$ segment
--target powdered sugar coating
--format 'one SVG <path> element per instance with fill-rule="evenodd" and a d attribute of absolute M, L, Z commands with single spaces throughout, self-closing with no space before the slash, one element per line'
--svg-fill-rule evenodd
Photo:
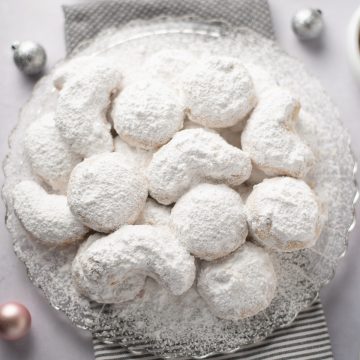
<path fill-rule="evenodd" d="M 302 249 L 313 246 L 318 238 L 321 232 L 323 224 L 323 216 L 321 207 L 315 194 L 307 184 L 301 180 L 288 177 L 276 177 L 278 178 L 266 179 L 254 187 L 252 192 L 247 199 L 246 204 L 250 231 L 253 237 L 262 244 L 272 249 L 280 251 L 293 251 Z"/>
<path fill-rule="evenodd" d="M 147 171 L 150 195 L 159 202 L 166 205 L 174 202 L 181 196 L 191 187 L 204 181 L 211 182 L 224 183 L 230 185 L 238 185 L 245 181 L 250 175 L 251 171 L 251 163 L 248 155 L 239 149 L 230 145 L 216 133 L 200 128 L 198 129 L 189 129 L 178 132 L 171 141 L 155 153 Z"/>
<path fill-rule="evenodd" d="M 193 121 L 207 127 L 214 128 L 221 128 L 233 126 L 242 119 L 252 110 L 256 103 L 256 98 L 255 89 L 251 77 L 242 63 L 235 58 L 220 56 L 204 57 L 197 62 L 187 68 L 180 77 L 181 87 L 181 91 L 189 118 Z"/>
<path fill-rule="evenodd" d="M 184 245 L 192 255 L 208 261 L 211 261 L 229 254 L 235 250 L 244 243 L 248 232 L 245 209 L 239 194 L 230 188 L 224 185 L 201 184 L 193 188 L 179 199 L 171 211 L 171 225 L 175 232 L 176 236 Z"/>
<path fill-rule="evenodd" d="M 145 204 L 147 196 L 147 185 L 146 180 L 142 172 L 131 166 L 123 161 L 123 157 L 119 154 L 114 152 L 95 155 L 86 159 L 75 167 L 70 177 L 68 189 L 68 202 L 71 210 L 78 219 L 91 228 L 97 231 L 107 233 L 112 231 L 127 223 L 134 223 Z"/>
<path fill-rule="evenodd" d="M 252 63 L 245 63 L 244 65 L 249 73 L 252 79 L 255 89 L 256 94 L 258 99 L 262 97 L 266 92 L 266 91 L 275 87 L 279 85 L 277 83 L 276 81 L 269 72 L 266 71 L 263 67 L 256 65 Z"/>
<path fill-rule="evenodd" d="M 314 163 L 315 159 L 313 154 L 309 147 L 301 140 L 295 130 L 295 125 L 300 107 L 299 101 L 295 98 L 285 89 L 279 87 L 275 87 L 266 91 L 261 98 L 257 106 L 247 121 L 245 128 L 241 135 L 241 141 L 242 149 L 248 153 L 255 165 L 267 175 L 286 175 L 299 178 L 303 178 Z"/>
<path fill-rule="evenodd" d="M 113 150 L 113 143 L 110 131 L 111 126 L 106 117 L 112 95 L 119 90 L 121 84 L 122 76 L 113 63 L 104 59 L 91 57 L 87 63 L 80 66 L 76 62 L 74 66 L 76 71 L 65 71 L 64 79 L 59 75 L 61 87 L 55 114 L 55 122 L 63 138 L 71 147 L 73 151 L 83 156 L 87 157 L 98 153 L 109 152 Z M 71 62 L 68 62 L 66 70 L 71 66 Z"/>
<path fill-rule="evenodd" d="M 53 113 L 48 113 L 31 124 L 26 131 L 24 143 L 26 154 L 31 164 L 33 172 L 48 184 L 55 190 L 65 193 L 70 174 L 75 165 L 81 161 L 80 157 L 72 152 L 66 142 L 64 141 L 55 125 Z"/>
<path fill-rule="evenodd" d="M 135 224 L 139 224 L 160 225 L 169 225 L 171 208 L 169 206 L 165 206 L 158 203 L 154 200 L 149 197 L 146 202 L 145 206 L 138 218 Z"/>
<path fill-rule="evenodd" d="M 79 56 L 81 57 L 76 57 L 67 62 L 60 64 L 55 70 L 52 76 L 53 84 L 56 89 L 60 91 L 63 87 L 65 83 L 82 71 L 82 69 L 89 65 L 92 59 L 87 56 Z"/>
<path fill-rule="evenodd" d="M 184 108 L 175 90 L 165 83 L 155 80 L 143 80 L 127 85 L 115 100 L 112 111 L 112 116 L 114 123 L 114 127 L 116 131 L 122 139 L 131 145 L 145 149 L 152 149 L 157 148 L 169 141 L 178 130 L 182 128 L 184 117 Z"/>
<path fill-rule="evenodd" d="M 276 274 L 270 256 L 261 248 L 247 241 L 242 247 L 232 254 L 225 258 L 214 262 L 202 262 L 199 274 L 197 285 L 198 292 L 206 302 L 211 310 L 217 317 L 234 321 L 248 317 L 256 314 L 268 307 L 275 294 L 277 283 Z"/>
<path fill-rule="evenodd" d="M 153 150 L 146 150 L 139 148 L 134 147 L 128 144 L 124 141 L 117 135 L 114 140 L 115 152 L 119 153 L 123 157 L 123 161 L 129 164 L 129 165 L 137 167 L 140 170 L 145 170 L 152 158 L 153 154 Z"/>
<path fill-rule="evenodd" d="M 180 295 L 186 291 L 192 286 L 195 276 L 195 264 L 194 259 L 180 244 L 175 238 L 173 233 L 168 227 L 147 225 L 125 225 L 115 232 L 107 236 L 95 241 L 75 258 L 73 266 L 73 278 L 81 293 L 100 303 L 117 303 L 132 300 L 140 293 L 144 286 L 146 277 L 150 276 L 175 295 Z"/>
<path fill-rule="evenodd" d="M 67 204 L 66 197 L 62 195 L 50 194 L 46 193 L 44 189 L 34 181 L 23 181 L 15 186 L 13 193 L 13 203 L 16 214 L 27 231 L 44 244 L 55 246 L 69 244 L 83 238 L 89 230 L 73 216 Z"/>
<path fill-rule="evenodd" d="M 156 78 L 164 81 L 173 83 L 176 87 L 176 81 L 173 80 L 182 73 L 190 64 L 194 62 L 194 56 L 192 53 L 182 49 L 165 49 L 154 54 L 147 59 L 144 64 L 144 72 L 147 76 Z"/>

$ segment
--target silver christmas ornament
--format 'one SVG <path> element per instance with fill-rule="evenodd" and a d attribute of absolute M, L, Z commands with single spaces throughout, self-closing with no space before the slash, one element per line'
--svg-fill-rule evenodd
<path fill-rule="evenodd" d="M 307 8 L 298 11 L 292 18 L 292 28 L 294 32 L 298 37 L 299 39 L 306 40 L 317 38 L 322 32 L 324 27 L 324 24 L 322 15 L 322 11 L 318 9 Z"/>
<path fill-rule="evenodd" d="M 13 58 L 16 65 L 21 71 L 28 75 L 35 75 L 41 73 L 45 66 L 46 62 L 46 53 L 44 49 L 40 44 L 30 41 L 25 41 L 21 42 L 16 42 L 12 44 L 13 54 Z"/>

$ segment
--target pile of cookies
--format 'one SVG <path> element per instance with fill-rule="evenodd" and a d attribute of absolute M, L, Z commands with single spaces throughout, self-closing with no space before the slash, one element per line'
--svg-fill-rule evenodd
<path fill-rule="evenodd" d="M 300 250 L 314 245 L 321 232 L 324 220 L 322 207 L 315 193 L 303 179 L 316 162 L 315 155 L 295 130 L 301 106 L 297 98 L 281 87 L 260 67 L 241 63 L 235 58 L 214 55 L 198 57 L 184 50 L 164 50 L 153 55 L 143 63 L 142 75 L 129 81 L 114 61 L 98 56 L 75 58 L 57 68 L 53 76 L 54 87 L 58 93 L 56 112 L 47 114 L 31 124 L 27 129 L 24 148 L 33 172 L 38 181 L 25 180 L 16 185 L 13 192 L 13 203 L 16 214 L 27 231 L 38 241 L 51 246 L 63 246 L 86 239 L 80 246 L 72 268 L 74 284 L 81 294 L 100 303 L 119 303 L 141 298 L 147 276 L 151 277 L 174 295 L 181 295 L 194 286 L 214 314 L 220 318 L 236 320 L 251 316 L 268 307 L 276 292 L 277 280 L 272 253 Z"/>

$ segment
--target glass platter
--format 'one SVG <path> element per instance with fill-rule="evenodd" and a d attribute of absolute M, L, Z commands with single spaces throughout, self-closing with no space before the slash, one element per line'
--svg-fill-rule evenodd
<path fill-rule="evenodd" d="M 24 179 L 33 179 L 42 182 L 31 174 L 30 167 L 23 150 L 24 133 L 29 124 L 42 114 L 53 110 L 58 96 L 52 85 L 51 74 L 41 79 L 35 88 L 31 98 L 21 111 L 20 119 L 9 140 L 10 151 L 4 163 L 5 181 L 3 189 L 3 197 L 7 207 L 6 224 L 12 236 L 15 253 L 25 263 L 31 281 L 40 288 L 53 308 L 64 312 L 76 326 L 86 329 L 105 341 L 121 343 L 136 354 L 149 352 L 164 357 L 206 357 L 215 353 L 226 353 L 234 351 L 243 345 L 256 342 L 266 337 L 276 328 L 288 325 L 300 311 L 306 308 L 317 298 L 320 288 L 331 280 L 337 264 L 346 251 L 348 234 L 354 223 L 354 203 L 358 197 L 354 176 L 356 165 L 350 149 L 349 137 L 339 119 L 338 111 L 315 78 L 308 74 L 301 63 L 285 54 L 275 43 L 245 28 L 233 29 L 220 23 L 204 23 L 192 20 L 163 19 L 150 23 L 137 22 L 119 30 L 112 30 L 102 34 L 96 39 L 80 47 L 73 56 L 100 54 L 117 59 L 119 64 L 125 64 L 128 77 L 139 76 L 142 58 L 148 54 L 164 48 L 184 48 L 196 53 L 209 54 L 213 53 L 237 57 L 244 62 L 261 66 L 271 74 L 279 84 L 289 89 L 299 97 L 303 109 L 312 114 L 316 121 L 300 120 L 298 130 L 317 156 L 317 163 L 306 179 L 326 206 L 327 220 L 321 236 L 313 248 L 291 253 L 271 253 L 278 277 L 277 294 L 269 307 L 255 316 L 236 322 L 217 319 L 211 315 L 194 288 L 178 298 L 172 297 L 152 280 L 148 279 L 143 297 L 124 305 L 101 305 L 90 302 L 75 291 L 71 279 L 71 263 L 78 247 L 50 248 L 42 246 L 27 233 L 14 215 L 11 196 L 11 191 L 16 183 Z"/>

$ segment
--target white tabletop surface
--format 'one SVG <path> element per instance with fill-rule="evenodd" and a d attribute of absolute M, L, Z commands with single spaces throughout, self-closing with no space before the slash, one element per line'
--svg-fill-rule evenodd
<path fill-rule="evenodd" d="M 321 79 L 324 86 L 338 105 L 345 125 L 351 133 L 355 155 L 360 159 L 360 83 L 357 83 L 348 65 L 345 46 L 347 25 L 353 12 L 360 4 L 358 0 L 331 1 L 327 0 L 270 0 L 274 25 L 278 41 L 290 54 L 303 60 L 309 71 Z M 12 343 L 0 341 L 0 360 L 88 360 L 94 358 L 90 334 L 77 329 L 61 314 L 50 308 L 43 296 L 28 280 L 23 266 L 13 254 L 10 236 L 1 220 L 0 227 L 0 303 L 12 300 L 16 300 L 27 305 L 33 315 L 33 324 L 31 334 L 20 341 Z M 0 0 L 0 9 L 0 159 L 3 159 L 7 151 L 7 138 L 17 119 L 18 110 L 30 95 L 34 83 L 19 73 L 13 63 L 10 45 L 15 40 L 36 40 L 45 46 L 48 56 L 48 68 L 65 55 L 61 4 L 80 2 L 76 0 Z M 358 226 L 350 237 L 349 251 L 339 266 L 335 278 L 322 292 L 321 296 L 326 312 L 335 359 L 344 360 L 359 359 L 360 347 L 360 230 Z M 323 40 L 319 43 L 305 45 L 296 40 L 290 28 L 290 18 L 295 11 L 306 6 L 318 7 L 323 10 L 326 23 L 326 29 Z M 0 219 L 4 218 L 4 206 L 1 201 L 0 210 Z M 4 174 L 0 173 L 0 184 Z"/>

